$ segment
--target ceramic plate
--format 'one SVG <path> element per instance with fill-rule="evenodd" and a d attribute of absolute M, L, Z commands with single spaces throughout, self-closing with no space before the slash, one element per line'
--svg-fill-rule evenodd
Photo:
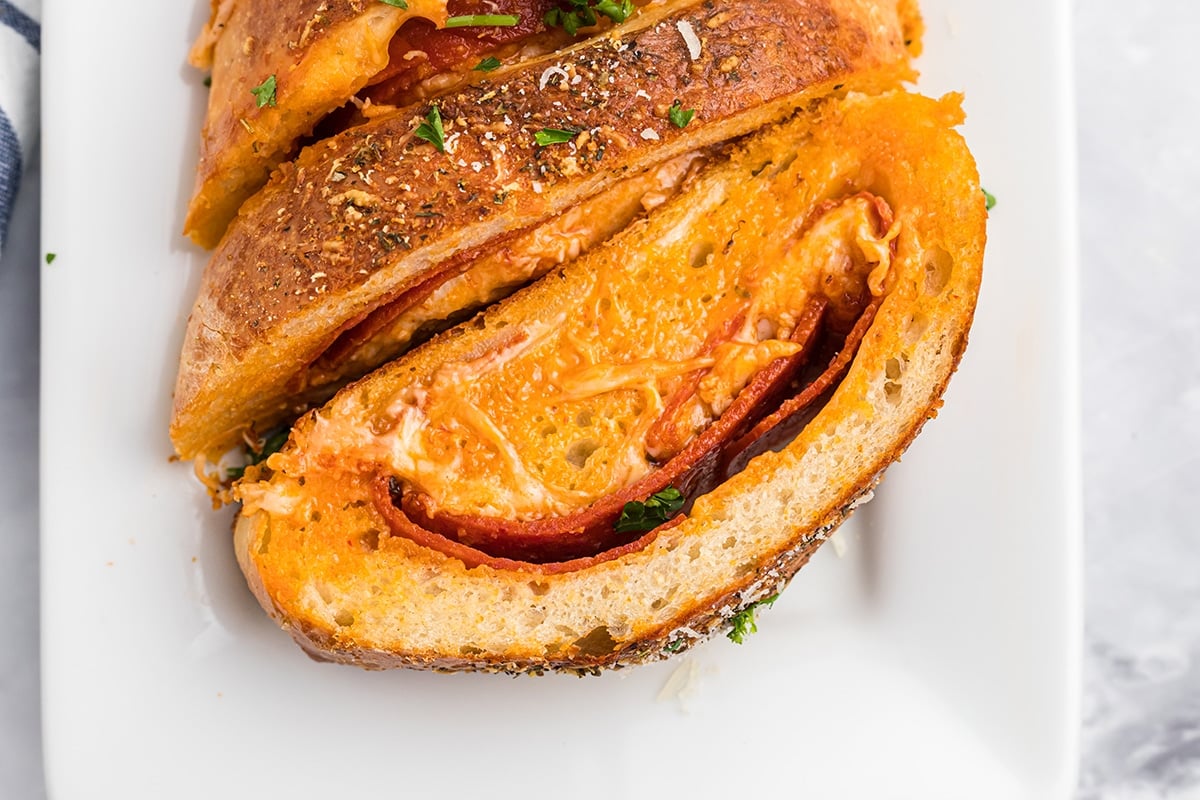
<path fill-rule="evenodd" d="M 209 8 L 207 1 L 108 0 L 103 3 L 47 2 L 44 44 L 44 247 L 58 258 L 43 270 L 42 575 L 44 728 L 47 777 L 53 798 L 151 798 L 408 796 L 751 797 L 772 793 L 817 798 L 1066 798 L 1074 781 L 1080 623 L 1073 141 L 1066 0 L 924 0 L 929 32 L 920 88 L 929 94 L 963 89 L 970 119 L 965 128 L 988 189 L 1000 199 L 991 220 L 984 289 L 970 347 L 942 412 L 842 534 L 845 554 L 824 547 L 741 647 L 717 638 L 681 659 L 593 679 L 377 674 L 311 662 L 267 619 L 247 591 L 231 552 L 228 512 L 214 514 L 186 464 L 171 463 L 166 430 L 182 328 L 206 257 L 178 235 L 195 163 L 205 89 L 183 59 Z"/>

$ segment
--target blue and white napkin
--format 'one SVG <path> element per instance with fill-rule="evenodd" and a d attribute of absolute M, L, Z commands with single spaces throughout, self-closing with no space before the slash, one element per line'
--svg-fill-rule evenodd
<path fill-rule="evenodd" d="M 38 127 L 39 66 L 41 39 L 40 18 L 41 0 L 0 0 L 0 253 L 3 249 L 14 201 L 24 169 L 36 146 Z"/>

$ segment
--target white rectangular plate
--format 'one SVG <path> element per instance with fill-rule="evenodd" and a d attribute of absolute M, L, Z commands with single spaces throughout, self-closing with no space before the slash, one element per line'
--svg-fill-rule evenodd
<path fill-rule="evenodd" d="M 55 799 L 404 796 L 757 797 L 770 791 L 814 798 L 1066 798 L 1074 781 L 1079 649 L 1079 496 L 1076 430 L 1074 183 L 1066 0 L 927 0 L 923 92 L 966 91 L 967 135 L 998 204 L 992 216 L 984 291 L 970 348 L 941 413 L 845 531 L 845 558 L 825 547 L 740 648 L 721 638 L 678 660 L 593 679 L 375 674 L 311 662 L 267 619 L 246 590 L 231 553 L 228 512 L 214 513 L 184 464 L 170 464 L 166 428 L 182 327 L 206 257 L 178 236 L 193 169 L 205 90 L 183 57 L 208 8 L 208 0 L 47 3 L 44 63 L 44 248 L 58 256 L 43 278 L 42 545 L 44 732 L 48 784 Z M 685 691 L 659 698 L 672 675 Z"/>

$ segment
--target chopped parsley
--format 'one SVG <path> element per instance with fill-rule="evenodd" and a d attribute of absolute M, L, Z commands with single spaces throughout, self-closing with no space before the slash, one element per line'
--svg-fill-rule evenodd
<path fill-rule="evenodd" d="M 487 57 L 473 67 L 473 71 L 489 72 L 493 71 L 500 67 L 502 62 L 497 57 Z"/>
<path fill-rule="evenodd" d="M 634 12 L 632 0 L 621 0 L 621 2 L 615 2 L 615 0 L 601 0 L 596 5 L 596 11 L 607 17 L 615 23 L 620 23 L 625 21 Z"/>
<path fill-rule="evenodd" d="M 686 127 L 692 120 L 696 113 L 694 109 L 684 110 L 681 101 L 676 99 L 672 106 L 668 109 L 668 116 L 671 123 L 676 127 L 682 129 Z"/>
<path fill-rule="evenodd" d="M 570 7 L 552 9 L 544 15 L 543 22 L 549 27 L 561 27 L 573 37 L 580 28 L 595 26 L 598 22 L 598 14 L 605 16 L 615 23 L 622 23 L 634 12 L 632 0 L 562 0 L 561 3 Z"/>
<path fill-rule="evenodd" d="M 251 89 L 251 93 L 256 97 L 257 107 L 261 108 L 268 105 L 276 107 L 276 92 L 277 86 L 276 77 L 273 73 L 259 85 Z"/>
<path fill-rule="evenodd" d="M 207 88 L 211 88 L 212 84 L 212 75 L 207 75 L 203 80 L 203 85 Z"/>
<path fill-rule="evenodd" d="M 289 428 L 281 428 L 266 438 L 263 443 L 261 451 L 248 447 L 246 454 L 246 463 L 244 467 L 231 468 L 227 470 L 227 476 L 234 481 L 243 477 L 246 467 L 259 464 L 281 449 L 288 440 L 290 432 Z"/>
<path fill-rule="evenodd" d="M 57 256 L 56 253 L 45 253 L 45 263 L 48 265 L 53 263 Z"/>
<path fill-rule="evenodd" d="M 493 14 L 489 15 L 469 15 L 449 17 L 446 21 L 445 28 L 473 27 L 512 27 L 518 25 L 520 21 L 520 15 L 510 15 Z"/>
<path fill-rule="evenodd" d="M 387 5 L 405 10 L 409 9 L 406 0 L 379 0 Z"/>
<path fill-rule="evenodd" d="M 996 197 L 986 190 L 981 188 L 981 190 L 985 198 L 985 204 L 986 210 L 990 211 L 996 206 L 997 202 Z"/>
<path fill-rule="evenodd" d="M 535 139 L 538 145 L 544 147 L 549 145 L 570 142 L 579 134 L 579 130 L 563 129 L 555 129 L 547 128 L 535 133 Z"/>
<path fill-rule="evenodd" d="M 727 634 L 728 638 L 736 644 L 742 644 L 748 635 L 757 632 L 756 613 L 759 607 L 770 607 L 777 600 L 779 595 L 777 594 L 769 598 L 753 603 L 731 618 L 731 628 Z"/>
<path fill-rule="evenodd" d="M 674 487 L 667 488 L 650 496 L 645 502 L 633 501 L 626 504 L 614 527 L 617 533 L 640 532 L 648 532 L 667 522 L 679 512 L 685 503 L 685 496 Z"/>
<path fill-rule="evenodd" d="M 426 121 L 420 124 L 415 132 L 415 136 L 433 144 L 439 152 L 445 153 L 445 134 L 441 115 L 438 106 L 434 105 L 430 109 L 426 117 Z"/>

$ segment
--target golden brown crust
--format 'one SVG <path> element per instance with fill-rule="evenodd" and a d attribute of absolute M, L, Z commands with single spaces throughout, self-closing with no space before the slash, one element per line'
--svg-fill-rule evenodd
<path fill-rule="evenodd" d="M 321 117 L 341 105 L 388 63 L 387 43 L 407 18 L 423 17 L 441 24 L 445 18 L 445 0 L 409 0 L 407 11 L 375 0 L 297 0 L 293 2 L 266 2 L 259 0 L 214 0 L 211 19 L 198 39 L 190 60 L 212 71 L 208 113 L 203 132 L 195 193 L 185 225 L 185 233 L 202 246 L 213 247 L 245 198 L 263 184 L 270 172 Z M 274 75 L 276 103 L 260 107 L 252 90 Z"/>
<path fill-rule="evenodd" d="M 854 0 L 747 0 L 717 9 L 710 3 L 694 4 L 663 19 L 647 13 L 643 29 L 582 45 L 564 54 L 451 93 L 437 101 L 448 124 L 446 156 L 412 134 L 428 109 L 409 109 L 308 148 L 246 206 L 210 262 L 188 329 L 177 387 L 172 437 L 181 456 L 213 454 L 232 444 L 247 425 L 285 416 L 296 381 L 339 331 L 422 279 L 446 259 L 557 214 L 622 177 L 690 150 L 749 132 L 841 84 L 877 91 L 910 76 L 902 20 L 893 5 Z M 534 135 L 543 128 L 582 130 L 574 143 L 540 148 Z M 667 111 L 676 100 L 697 115 L 684 130 L 670 124 Z M 702 42 L 700 55 L 693 61 L 678 24 L 690 25 Z M 568 78 L 549 68 L 560 64 Z"/>
<path fill-rule="evenodd" d="M 879 193 L 895 211 L 901 232 L 887 295 L 848 374 L 815 419 L 781 452 L 763 454 L 695 505 L 684 523 L 665 531 L 643 549 L 587 570 L 532 579 L 529 574 L 483 566 L 472 568 L 389 533 L 367 496 L 369 476 L 333 459 L 306 463 L 301 447 L 319 419 L 313 414 L 299 422 L 288 450 L 271 460 L 276 476 L 246 493 L 260 502 L 241 515 L 236 528 L 238 558 L 259 601 L 314 656 L 370 668 L 407 667 L 524 672 L 558 669 L 583 672 L 662 658 L 722 628 L 735 612 L 780 590 L 933 416 L 965 346 L 980 283 L 986 216 L 973 160 L 952 127 L 962 121 L 956 98 L 938 101 L 898 93 L 874 99 L 855 97 L 827 106 L 817 121 L 798 119 L 758 138 L 767 141 L 805 142 L 795 161 L 816 201 L 826 191 L 865 190 Z M 480 324 L 462 328 L 343 392 L 320 414 L 333 417 L 403 385 L 411 371 L 451 353 L 466 352 L 490 335 L 491 313 Z M 534 313 L 555 286 L 552 278 L 504 304 L 505 313 Z M 260 504 L 272 486 L 293 499 L 285 508 Z"/>
<path fill-rule="evenodd" d="M 569 651 L 557 657 L 531 657 L 506 659 L 455 656 L 444 653 L 412 653 L 390 652 L 348 644 L 332 635 L 329 629 L 302 621 L 291 621 L 259 587 L 254 593 L 260 602 L 291 634 L 298 645 L 314 660 L 351 665 L 370 670 L 382 670 L 403 668 L 441 672 L 475 672 L 515 674 L 541 674 L 550 671 L 594 676 L 603 670 L 624 668 L 663 660 L 683 653 L 705 640 L 726 630 L 732 616 L 760 600 L 778 595 L 810 559 L 817 549 L 849 515 L 863 491 L 836 514 L 837 520 L 801 538 L 797 545 L 774 556 L 748 576 L 739 586 L 727 589 L 722 595 L 706 604 L 695 603 L 680 624 L 667 625 L 604 656 L 595 656 Z M 747 590 L 752 587 L 754 599 L 748 599 Z"/>

